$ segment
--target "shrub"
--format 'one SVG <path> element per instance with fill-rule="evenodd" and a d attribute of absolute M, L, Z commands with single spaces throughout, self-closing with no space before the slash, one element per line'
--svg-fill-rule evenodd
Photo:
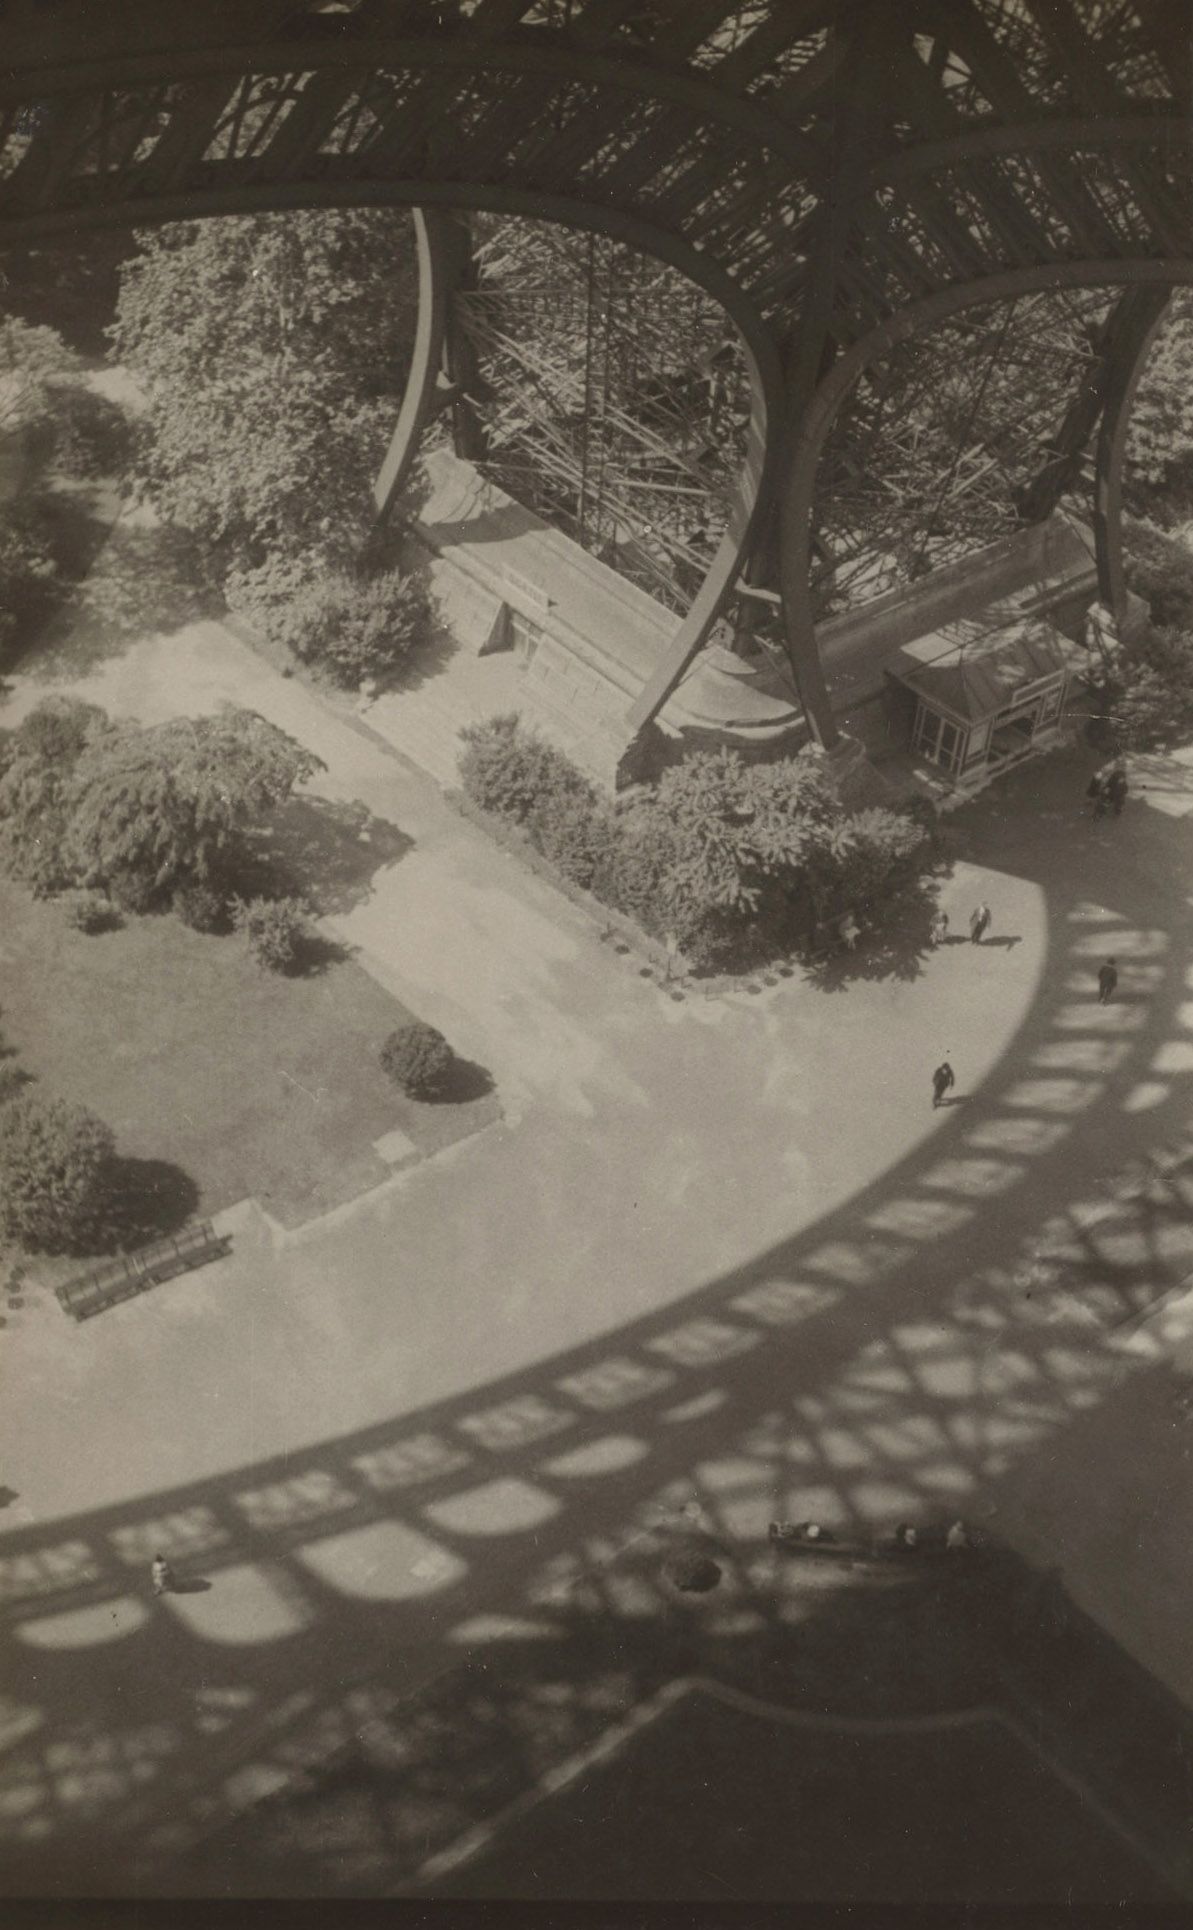
<path fill-rule="evenodd" d="M 1124 749 L 1149 749 L 1180 742 L 1193 730 L 1193 635 L 1179 630 L 1153 627 L 1121 652 L 1104 693 L 1108 706 L 1107 719 L 1114 741 Z"/>
<path fill-rule="evenodd" d="M 231 607 L 242 610 L 272 640 L 283 643 L 301 660 L 323 671 L 338 688 L 358 688 L 366 679 L 383 677 L 394 670 L 423 634 L 428 612 L 424 591 L 413 577 L 393 569 L 374 575 L 353 575 L 341 570 L 318 572 L 303 561 L 281 558 L 252 571 L 242 571 L 229 578 L 227 593 Z"/>
<path fill-rule="evenodd" d="M 1193 630 L 1193 558 L 1184 544 L 1165 534 L 1150 523 L 1141 520 L 1130 523 L 1126 533 L 1126 576 L 1129 587 L 1147 601 L 1152 623 L 1162 629 L 1173 627 L 1186 631 Z"/>
<path fill-rule="evenodd" d="M 233 904 L 232 921 L 236 930 L 244 935 L 257 962 L 265 969 L 283 973 L 293 971 L 299 960 L 307 934 L 308 906 L 302 898 L 292 896 L 273 899 L 255 898 L 250 900 L 236 899 Z"/>
<path fill-rule="evenodd" d="M 537 806 L 527 821 L 526 828 L 538 850 L 569 881 L 587 891 L 607 875 L 616 836 L 613 813 L 598 797 L 578 795 L 559 797 L 550 795 Z"/>
<path fill-rule="evenodd" d="M 193 883 L 175 890 L 172 901 L 174 910 L 185 925 L 199 933 L 216 933 L 227 929 L 230 921 L 227 902 L 220 892 L 208 885 Z"/>
<path fill-rule="evenodd" d="M 393 1031 L 383 1043 L 379 1056 L 382 1067 L 395 1084 L 408 1094 L 415 1097 L 432 1096 L 441 1089 L 454 1061 L 452 1049 L 443 1035 L 435 1028 L 418 1020 Z"/>
<path fill-rule="evenodd" d="M 570 761 L 535 733 L 522 729 L 517 714 L 512 712 L 460 730 L 464 745 L 458 769 L 464 792 L 482 809 L 523 824 L 536 811 L 550 810 L 553 803 L 564 799 L 593 799 L 596 793 Z"/>
<path fill-rule="evenodd" d="M 106 893 L 93 890 L 77 890 L 69 894 L 65 901 L 66 920 L 72 928 L 89 934 L 93 934 L 116 928 L 121 922 L 119 910 Z"/>
<path fill-rule="evenodd" d="M 115 1145 L 110 1129 L 83 1107 L 27 1095 L 15 1098 L 0 1111 L 0 1228 L 7 1237 L 31 1249 L 65 1251 L 82 1244 L 97 1225 L 111 1185 Z"/>

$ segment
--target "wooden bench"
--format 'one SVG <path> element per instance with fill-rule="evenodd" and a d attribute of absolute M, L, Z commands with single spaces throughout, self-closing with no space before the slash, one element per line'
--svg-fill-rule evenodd
<path fill-rule="evenodd" d="M 183 1228 L 180 1234 L 107 1261 L 56 1288 L 56 1296 L 63 1310 L 79 1321 L 143 1292 L 165 1280 L 222 1256 L 228 1249 L 231 1237 L 218 1235 L 211 1222 L 199 1222 Z"/>

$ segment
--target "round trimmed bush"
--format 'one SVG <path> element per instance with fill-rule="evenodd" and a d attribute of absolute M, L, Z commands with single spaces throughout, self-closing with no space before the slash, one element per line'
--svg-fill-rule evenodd
<path fill-rule="evenodd" d="M 392 1032 L 383 1043 L 379 1056 L 382 1067 L 396 1085 L 412 1097 L 431 1096 L 440 1091 L 454 1061 L 453 1051 L 446 1038 L 435 1028 L 418 1020 Z"/>
<path fill-rule="evenodd" d="M 122 922 L 119 910 L 104 892 L 82 889 L 70 893 L 65 900 L 65 913 L 68 924 L 73 928 L 89 935 L 117 928 Z"/>
<path fill-rule="evenodd" d="M 226 930 L 230 922 L 227 903 L 223 895 L 208 885 L 195 883 L 179 888 L 173 895 L 173 907 L 180 920 L 191 929 L 201 933 L 214 933 Z"/>
<path fill-rule="evenodd" d="M 30 1095 L 17 1097 L 0 1109 L 0 1229 L 6 1237 L 28 1248 L 60 1253 L 80 1246 L 98 1223 L 110 1189 L 115 1144 L 110 1128 L 83 1107 Z"/>

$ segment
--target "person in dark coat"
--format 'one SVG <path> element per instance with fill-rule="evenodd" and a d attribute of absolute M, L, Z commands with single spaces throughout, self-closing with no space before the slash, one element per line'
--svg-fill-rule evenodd
<path fill-rule="evenodd" d="M 1115 816 L 1120 816 L 1129 791 L 1129 782 L 1124 768 L 1120 765 L 1116 765 L 1109 775 L 1106 784 L 1106 795 Z"/>
<path fill-rule="evenodd" d="M 951 1066 L 946 1059 L 934 1072 L 932 1076 L 933 1099 L 932 1103 L 934 1109 L 941 1105 L 946 1094 L 955 1085 L 955 1075 Z"/>
<path fill-rule="evenodd" d="M 1101 967 L 1098 974 L 1099 1002 L 1103 1004 L 1109 1002 L 1117 986 L 1118 978 L 1116 963 L 1114 959 L 1108 959 Z"/>
<path fill-rule="evenodd" d="M 972 942 L 976 944 L 980 943 L 991 922 L 992 915 L 989 907 L 983 902 L 976 907 L 970 918 L 970 930 Z"/>

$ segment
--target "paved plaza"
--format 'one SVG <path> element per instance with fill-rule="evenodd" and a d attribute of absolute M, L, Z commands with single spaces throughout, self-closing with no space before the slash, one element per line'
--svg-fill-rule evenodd
<path fill-rule="evenodd" d="M 1 1335 L 6 1738 L 0 1829 L 35 1884 L 85 1883 L 100 1844 L 151 1889 L 224 1813 L 285 1783 L 288 1725 L 363 1682 L 404 1693 L 550 1615 L 569 1579 L 613 1558 L 663 1511 L 694 1507 L 725 1546 L 757 1547 L 771 1518 L 817 1517 L 851 1534 L 972 1515 L 1041 1567 L 1060 1568 L 1075 1599 L 1183 1700 L 1193 1700 L 1184 1621 L 1193 1476 L 1173 1405 L 1193 1344 L 1179 1289 L 1193 1266 L 1183 1166 L 1193 1042 L 1189 869 L 1193 775 L 1176 760 L 1153 760 L 1122 821 L 1088 821 L 1083 753 L 1028 767 L 950 820 L 957 856 L 942 892 L 956 934 L 983 898 L 995 915 L 987 943 L 954 942 L 883 977 L 856 974 L 674 1002 L 612 950 L 580 911 L 493 846 L 377 735 L 271 668 L 221 625 L 204 622 L 89 666 L 15 677 L 0 721 L 10 721 L 53 686 L 145 719 L 237 702 L 260 710 L 321 755 L 320 793 L 361 802 L 409 841 L 333 928 L 371 974 L 495 1076 L 502 1121 L 300 1229 L 284 1231 L 246 1201 L 229 1258 L 75 1329 L 33 1276 Z M 155 1601 L 147 1564 L 163 1545 L 187 1586 Z M 950 1105 L 933 1112 L 929 1074 L 943 1056 L 958 1073 Z M 1095 972 L 1108 953 L 1120 963 L 1117 998 L 1099 1006 Z M 1129 1193 L 1148 1156 L 1169 1157 L 1172 1171 Z"/>

